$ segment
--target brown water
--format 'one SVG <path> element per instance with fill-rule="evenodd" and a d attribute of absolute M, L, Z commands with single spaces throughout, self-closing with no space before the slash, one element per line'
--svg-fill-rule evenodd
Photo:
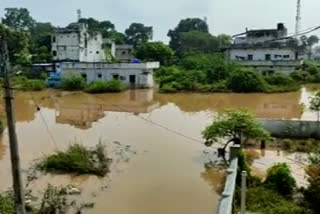
<path fill-rule="evenodd" d="M 302 103 L 307 105 L 308 101 L 307 97 L 314 93 L 314 85 L 299 92 L 277 94 L 158 94 L 150 90 L 142 90 L 130 91 L 118 94 L 91 95 L 77 92 L 72 93 L 49 90 L 42 92 L 26 93 L 20 92 L 16 94 L 15 104 L 17 123 L 17 130 L 20 146 L 22 168 L 27 169 L 34 160 L 59 149 L 64 149 L 71 143 L 77 141 L 89 146 L 93 146 L 101 140 L 107 144 L 109 156 L 114 159 L 111 172 L 106 178 L 100 179 L 93 176 L 57 176 L 49 175 L 43 176 L 31 184 L 31 188 L 36 192 L 44 188 L 48 182 L 57 185 L 75 184 L 83 191 L 81 200 L 88 202 L 95 202 L 95 207 L 87 213 L 145 214 L 182 213 L 188 214 L 201 213 L 213 213 L 217 206 L 219 198 L 218 194 L 223 180 L 223 171 L 207 169 L 203 166 L 213 158 L 212 152 L 201 144 L 201 131 L 211 122 L 213 117 L 227 108 L 248 107 L 259 117 L 263 118 L 308 119 L 314 119 L 315 115 L 309 112 L 303 113 Z M 7 131 L 4 136 L 0 144 L 0 190 L 4 190 L 11 186 Z M 41 107 L 39 113 L 35 107 L 35 103 Z M 1 103 L 0 112 L 4 111 Z"/>

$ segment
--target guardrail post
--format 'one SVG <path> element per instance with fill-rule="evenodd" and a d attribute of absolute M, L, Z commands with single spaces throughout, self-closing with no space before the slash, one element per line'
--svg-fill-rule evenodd
<path fill-rule="evenodd" d="M 246 200 L 247 184 L 247 173 L 246 171 L 242 171 L 241 176 L 241 214 L 245 214 L 246 212 Z"/>

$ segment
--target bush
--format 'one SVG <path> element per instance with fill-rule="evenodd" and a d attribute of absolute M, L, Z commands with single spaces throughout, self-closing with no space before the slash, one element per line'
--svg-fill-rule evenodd
<path fill-rule="evenodd" d="M 274 191 L 263 187 L 258 187 L 254 188 L 249 188 L 247 194 L 247 206 L 248 210 L 256 213 L 275 214 L 300 214 L 304 213 L 304 208 L 297 205 L 292 201 L 290 201 L 285 198 Z"/>
<path fill-rule="evenodd" d="M 231 77 L 228 82 L 228 88 L 235 92 L 246 92 L 244 93 L 253 92 L 265 92 L 267 88 L 267 84 L 260 73 L 254 71 L 250 69 L 246 69 L 242 68 L 243 69 L 238 69 L 237 71 L 233 72 Z"/>
<path fill-rule="evenodd" d="M 290 85 L 294 84 L 294 83 L 293 79 L 289 76 L 285 75 L 281 73 L 277 73 L 269 75 L 264 78 L 268 84 L 273 85 L 281 86 L 282 84 L 282 86 L 286 85 Z"/>
<path fill-rule="evenodd" d="M 64 77 L 62 80 L 62 88 L 65 90 L 74 91 L 79 90 L 83 90 L 85 88 L 86 84 L 85 79 L 80 76 L 71 76 L 67 77 Z"/>
<path fill-rule="evenodd" d="M 0 213 L 3 214 L 11 214 L 15 213 L 14 208 L 14 201 L 12 195 L 8 193 L 4 193 L 0 194 Z"/>
<path fill-rule="evenodd" d="M 110 159 L 107 158 L 104 152 L 105 148 L 100 142 L 94 149 L 88 149 L 81 145 L 77 144 L 72 145 L 65 151 L 59 151 L 52 155 L 46 157 L 37 165 L 38 169 L 48 172 L 78 173 L 81 174 L 94 174 L 99 176 L 103 176 L 109 172 Z"/>
<path fill-rule="evenodd" d="M 85 91 L 88 93 L 98 93 L 115 92 L 119 92 L 123 91 L 124 87 L 121 81 L 119 80 L 112 80 L 110 81 L 97 81 L 90 84 L 85 88 Z"/>
<path fill-rule="evenodd" d="M 283 140 L 282 144 L 282 148 L 285 150 L 291 150 L 293 146 L 293 144 L 292 140 L 288 139 L 284 139 L 286 140 Z"/>
<path fill-rule="evenodd" d="M 280 163 L 275 165 L 268 169 L 267 173 L 267 177 L 264 183 L 266 187 L 267 187 L 277 192 L 283 196 L 290 197 L 292 197 L 293 192 L 296 186 L 296 183 L 294 178 L 292 177 L 290 168 L 289 167 L 286 163 Z"/>

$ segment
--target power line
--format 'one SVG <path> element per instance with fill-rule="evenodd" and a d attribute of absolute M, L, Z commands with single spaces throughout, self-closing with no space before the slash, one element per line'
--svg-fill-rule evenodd
<path fill-rule="evenodd" d="M 46 129 L 47 132 L 56 148 L 57 149 L 58 149 L 58 145 L 54 137 L 54 136 L 50 130 L 49 126 L 46 120 L 41 111 L 41 109 L 39 105 L 37 103 L 32 93 L 33 92 L 28 93 L 30 94 L 31 98 L 33 101 L 36 107 L 37 111 L 38 111 L 44 125 L 45 125 Z"/>
<path fill-rule="evenodd" d="M 204 142 L 188 136 L 184 134 L 180 133 L 165 126 L 161 124 L 157 123 L 153 121 L 140 116 L 135 114 L 132 114 L 135 116 L 151 124 L 161 128 L 176 135 L 183 137 L 197 143 L 201 143 L 199 144 L 204 145 L 206 144 Z M 124 110 L 128 112 L 130 112 L 129 110 L 121 106 L 117 105 L 112 105 L 115 106 Z M 217 147 L 211 146 L 216 149 L 220 148 L 221 147 Z"/>

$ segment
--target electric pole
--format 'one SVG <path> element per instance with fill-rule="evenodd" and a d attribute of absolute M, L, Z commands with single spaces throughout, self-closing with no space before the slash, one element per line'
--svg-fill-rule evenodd
<path fill-rule="evenodd" d="M 300 30 L 301 26 L 301 18 L 302 20 L 301 15 L 301 0 L 297 0 L 297 4 L 296 19 L 295 33 L 296 35 L 300 32 L 301 28 Z"/>
<path fill-rule="evenodd" d="M 22 182 L 20 163 L 19 154 L 18 144 L 15 127 L 15 120 L 12 99 L 13 101 L 13 96 L 10 81 L 11 70 L 9 60 L 9 55 L 8 50 L 7 43 L 4 38 L 0 38 L 1 45 L 0 50 L 1 50 L 0 55 L 1 55 L 0 62 L 0 67 L 2 70 L 4 77 L 4 94 L 5 106 L 9 136 L 11 161 L 13 184 L 14 194 L 15 210 L 17 214 L 26 214 L 25 207 L 24 194 Z"/>

